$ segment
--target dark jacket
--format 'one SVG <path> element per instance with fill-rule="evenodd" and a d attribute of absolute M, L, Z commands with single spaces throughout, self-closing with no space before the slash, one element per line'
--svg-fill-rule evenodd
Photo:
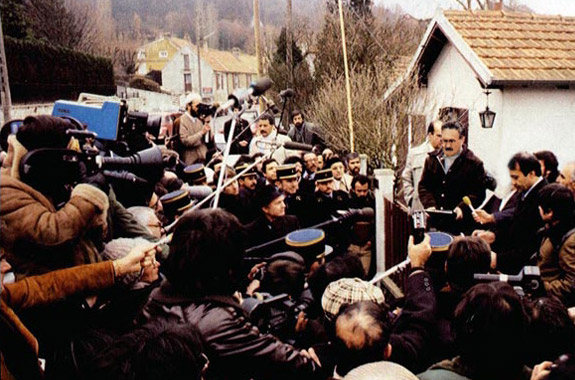
<path fill-rule="evenodd" d="M 230 148 L 230 154 L 249 154 L 249 144 L 252 138 L 252 131 L 248 128 L 249 124 L 247 120 L 240 118 L 240 122 L 235 124 L 233 140 L 240 136 L 237 141 L 233 142 Z M 228 140 L 229 132 L 231 128 L 232 118 L 224 123 L 224 136 L 227 142 Z M 247 144 L 242 147 L 239 143 L 243 141 Z M 247 130 L 243 130 L 247 128 Z"/>
<path fill-rule="evenodd" d="M 113 263 L 109 261 L 50 272 L 41 276 L 32 276 L 12 284 L 8 284 L 2 289 L 0 301 L 0 338 L 2 342 L 2 353 L 3 357 L 2 370 L 2 380 L 6 374 L 6 366 L 17 379 L 40 379 L 44 377 L 43 372 L 38 365 L 38 357 L 39 347 L 36 338 L 21 321 L 19 315 L 23 309 L 32 309 L 58 302 L 69 297 L 102 289 L 112 286 L 115 282 Z"/>
<path fill-rule="evenodd" d="M 290 128 L 288 132 L 288 137 L 294 142 L 312 145 L 318 145 L 325 146 L 325 143 L 323 139 L 320 135 L 318 129 L 314 124 L 310 123 L 304 122 L 300 128 L 295 127 L 295 125 L 290 125 Z"/>
<path fill-rule="evenodd" d="M 291 215 L 287 215 L 278 218 L 272 222 L 268 221 L 262 214 L 256 220 L 246 226 L 246 228 L 248 235 L 248 248 L 255 246 L 283 237 L 289 233 L 298 229 L 299 229 L 299 223 L 297 217 Z M 259 256 L 266 257 L 279 252 L 286 250 L 284 241 L 282 241 L 277 244 L 274 244 L 257 252 L 254 252 L 252 256 Z"/>
<path fill-rule="evenodd" d="M 518 201 L 508 226 L 504 227 L 496 227 L 494 231 L 496 236 L 496 240 L 492 246 L 493 251 L 497 253 L 497 269 L 506 274 L 517 274 L 523 267 L 529 263 L 529 259 L 539 250 L 541 237 L 537 232 L 544 224 L 539 213 L 539 190 L 547 184 L 547 180 L 543 179 L 529 192 L 525 198 L 520 193 Z"/>
<path fill-rule="evenodd" d="M 425 271 L 420 271 L 410 275 L 407 280 L 405 302 L 401 314 L 397 317 L 393 331 L 390 337 L 389 343 L 392 347 L 392 354 L 387 360 L 400 364 L 415 373 L 425 368 L 430 346 L 431 336 L 436 319 L 437 309 L 436 298 L 430 275 Z M 325 372 L 333 373 L 333 366 L 340 362 L 345 362 L 346 357 L 338 357 L 335 345 L 331 344 L 318 347 L 318 354 Z"/>
<path fill-rule="evenodd" d="M 431 151 L 425 162 L 423 173 L 418 186 L 419 198 L 425 208 L 433 207 L 444 210 L 452 210 L 459 206 L 464 213 L 466 225 L 472 223 L 471 212 L 462 200 L 464 196 L 468 196 L 474 207 L 478 207 L 485 198 L 485 188 L 484 183 L 485 173 L 483 162 L 464 146 L 460 154 L 455 160 L 446 174 L 443 163 L 444 155 L 442 150 Z"/>
<path fill-rule="evenodd" d="M 158 289 L 154 290 L 142 317 L 146 320 L 154 319 L 167 321 L 168 323 L 189 324 L 195 325 L 201 334 L 205 352 L 210 361 L 207 378 L 244 379 L 278 378 L 303 379 L 315 376 L 319 369 L 312 360 L 306 358 L 297 350 L 291 346 L 283 343 L 270 334 L 263 334 L 251 323 L 233 297 L 216 296 L 200 299 L 195 299 L 177 294 L 167 281 Z"/>
<path fill-rule="evenodd" d="M 349 194 L 340 190 L 334 190 L 331 197 L 329 197 L 319 191 L 316 191 L 310 205 L 310 214 L 307 223 L 302 222 L 306 227 L 330 220 L 332 216 L 336 214 L 337 210 L 345 210 L 349 209 Z"/>

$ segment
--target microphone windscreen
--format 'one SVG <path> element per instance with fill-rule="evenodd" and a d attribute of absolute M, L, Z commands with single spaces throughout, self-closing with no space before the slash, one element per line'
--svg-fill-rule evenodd
<path fill-rule="evenodd" d="M 269 78 L 265 77 L 257 80 L 250 85 L 250 86 L 253 90 L 252 96 L 257 96 L 261 95 L 267 91 L 273 84 L 272 80 Z"/>
<path fill-rule="evenodd" d="M 295 150 L 312 151 L 313 147 L 312 145 L 299 143 L 295 142 L 287 141 L 283 143 L 284 148 L 287 149 Z"/>
<path fill-rule="evenodd" d="M 279 95 L 282 97 L 287 98 L 295 96 L 295 92 L 293 89 L 289 88 L 288 89 L 282 90 Z"/>

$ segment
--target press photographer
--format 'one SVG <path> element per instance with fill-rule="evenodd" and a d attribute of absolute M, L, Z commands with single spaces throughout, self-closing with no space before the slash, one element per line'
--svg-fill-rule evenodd
<path fill-rule="evenodd" d="M 182 159 L 187 166 L 199 162 L 205 162 L 207 152 L 213 141 L 213 137 L 210 124 L 212 117 L 216 110 L 215 107 L 203 103 L 199 94 L 191 93 L 186 96 L 185 103 L 186 112 L 180 118 L 176 119 L 175 123 L 179 124 L 179 136 L 172 137 L 178 139 L 181 146 L 180 154 Z"/>
<path fill-rule="evenodd" d="M 297 253 L 288 251 L 273 255 L 258 267 L 257 272 L 253 273 L 253 282 L 248 286 L 247 294 L 242 303 L 242 308 L 249 315 L 253 322 L 261 331 L 271 333 L 285 341 L 293 343 L 296 332 L 296 326 L 300 313 L 306 311 L 313 299 L 306 299 L 301 297 L 304 290 L 306 269 L 304 259 Z"/>
<path fill-rule="evenodd" d="M 102 170 L 86 172 L 87 165 L 82 160 L 89 156 L 79 150 L 79 142 L 68 133 L 75 129 L 74 125 L 64 118 L 49 116 L 26 117 L 16 134 L 8 137 L 8 154 L 2 168 L 2 182 L 0 186 L 0 214 L 3 232 L 0 242 L 19 278 L 27 275 L 44 273 L 52 270 L 100 261 L 98 254 L 101 244 L 114 238 L 143 236 L 149 239 L 153 239 L 115 199 L 113 192 L 108 193 L 110 188 Z M 99 162 L 106 162 L 111 172 L 131 161 L 136 161 L 146 167 L 146 162 L 161 160 L 160 152 L 149 151 L 149 155 L 137 155 L 131 158 L 118 158 L 100 157 Z"/>

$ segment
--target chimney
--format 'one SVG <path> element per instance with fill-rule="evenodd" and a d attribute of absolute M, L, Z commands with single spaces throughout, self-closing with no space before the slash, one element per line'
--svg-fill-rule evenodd
<path fill-rule="evenodd" d="M 234 47 L 233 49 L 232 47 L 232 54 L 235 55 L 233 56 L 237 58 L 239 57 L 240 49 L 238 47 Z"/>
<path fill-rule="evenodd" d="M 492 0 L 488 1 L 488 8 L 489 10 L 502 11 L 503 9 L 503 1 L 501 0 Z"/>

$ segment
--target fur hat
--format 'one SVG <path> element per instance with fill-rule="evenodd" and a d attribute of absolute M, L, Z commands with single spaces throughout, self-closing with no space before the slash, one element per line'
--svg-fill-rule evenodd
<path fill-rule="evenodd" d="M 24 119 L 22 126 L 20 126 L 16 134 L 18 141 L 29 151 L 41 148 L 66 148 L 70 140 L 70 136 L 65 132 L 69 129 L 75 129 L 75 126 L 65 119 L 47 115 L 41 115 L 37 116 L 29 116 Z"/>

